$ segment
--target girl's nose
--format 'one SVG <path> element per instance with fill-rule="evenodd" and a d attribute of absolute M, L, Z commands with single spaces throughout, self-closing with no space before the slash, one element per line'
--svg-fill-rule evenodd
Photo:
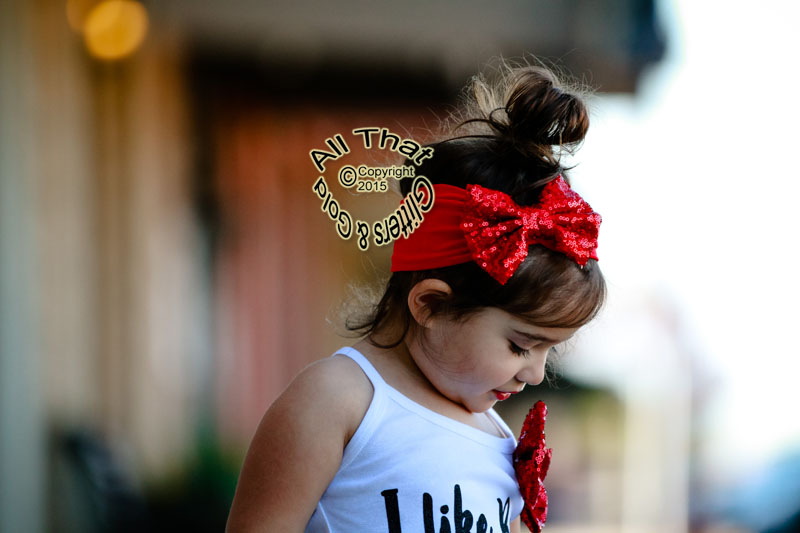
<path fill-rule="evenodd" d="M 544 380 L 547 352 L 546 351 L 542 353 L 532 353 L 524 366 L 517 375 L 518 380 L 533 386 L 540 384 Z"/>

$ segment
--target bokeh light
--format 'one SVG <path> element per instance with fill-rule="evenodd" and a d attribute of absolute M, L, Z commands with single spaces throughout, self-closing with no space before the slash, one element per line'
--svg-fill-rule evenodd
<path fill-rule="evenodd" d="M 86 18 L 83 31 L 86 45 L 90 53 L 95 57 L 106 60 L 115 60 L 123 58 L 135 52 L 142 43 L 147 32 L 148 22 L 147 11 L 141 3 L 129 0 L 109 0 L 101 3 L 91 9 Z"/>

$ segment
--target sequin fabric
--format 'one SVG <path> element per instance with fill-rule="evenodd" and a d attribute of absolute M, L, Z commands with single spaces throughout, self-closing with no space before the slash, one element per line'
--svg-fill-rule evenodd
<path fill-rule="evenodd" d="M 516 476 L 524 503 L 521 519 L 532 533 L 539 533 L 544 526 L 547 516 L 547 495 L 543 482 L 548 470 L 552 454 L 552 448 L 545 448 L 544 426 L 547 412 L 546 405 L 541 401 L 537 401 L 532 408 L 525 419 L 518 444 L 513 454 L 513 462 Z"/>
<path fill-rule="evenodd" d="M 468 196 L 461 224 L 469 248 L 475 262 L 503 285 L 508 280 L 527 256 L 529 245 L 538 244 L 565 254 L 583 267 L 590 258 L 597 260 L 596 247 L 601 218 L 560 176 L 543 187 L 538 206 L 518 206 L 507 193 L 472 184 L 467 186 Z"/>

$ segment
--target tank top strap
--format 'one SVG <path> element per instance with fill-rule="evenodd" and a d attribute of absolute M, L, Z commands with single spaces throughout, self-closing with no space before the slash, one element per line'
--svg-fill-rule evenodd
<path fill-rule="evenodd" d="M 362 370 L 367 376 L 371 382 L 375 390 L 384 389 L 387 385 L 379 373 L 366 357 L 353 347 L 341 347 L 334 355 L 340 354 L 345 355 L 357 363 Z"/>
<path fill-rule="evenodd" d="M 493 420 L 504 433 L 505 433 L 506 437 L 511 439 L 514 441 L 514 445 L 516 445 L 516 438 L 514 433 L 502 417 L 500 417 L 494 408 L 490 408 L 487 412 L 488 417 Z"/>

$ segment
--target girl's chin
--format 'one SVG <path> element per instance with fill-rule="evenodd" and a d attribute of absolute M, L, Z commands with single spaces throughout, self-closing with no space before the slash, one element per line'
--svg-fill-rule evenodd
<path fill-rule="evenodd" d="M 473 414 L 479 414 L 487 412 L 490 409 L 498 402 L 493 397 L 490 401 L 486 402 L 486 401 L 474 404 L 475 405 L 467 405 L 463 404 L 463 407 Z"/>

